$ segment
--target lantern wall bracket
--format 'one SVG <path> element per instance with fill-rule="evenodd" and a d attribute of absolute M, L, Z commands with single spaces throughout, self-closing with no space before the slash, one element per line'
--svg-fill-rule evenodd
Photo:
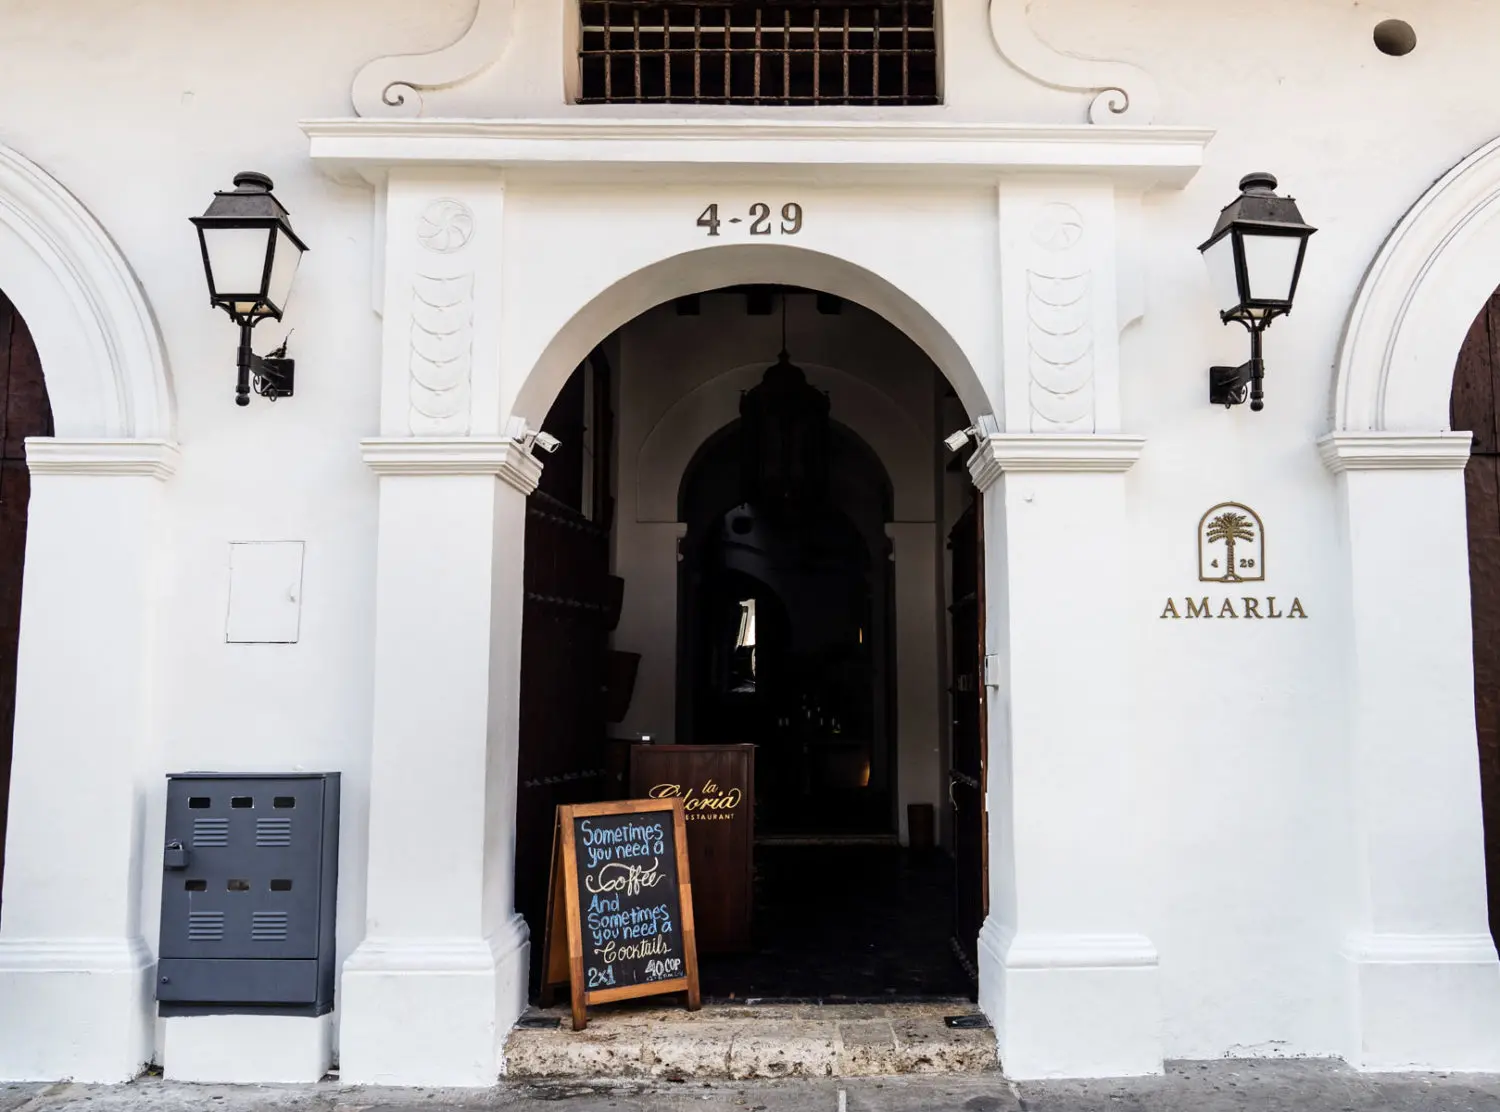
<path fill-rule="evenodd" d="M 274 402 L 279 398 L 292 396 L 294 391 L 295 360 L 286 357 L 286 341 L 266 357 L 255 355 L 251 347 L 252 323 L 242 323 L 240 325 L 240 339 L 238 351 L 238 375 L 236 391 L 236 405 L 248 406 L 251 388 L 257 394 Z"/>
<path fill-rule="evenodd" d="M 1210 368 L 1210 403 L 1229 408 L 1249 401 L 1252 412 L 1264 409 L 1263 393 L 1264 363 L 1262 348 L 1262 334 L 1270 319 L 1256 321 L 1242 321 L 1251 335 L 1251 358 L 1239 366 L 1214 366 Z"/>

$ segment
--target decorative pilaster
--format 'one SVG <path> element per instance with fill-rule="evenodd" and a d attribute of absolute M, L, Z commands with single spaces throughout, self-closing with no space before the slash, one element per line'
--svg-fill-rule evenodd
<path fill-rule="evenodd" d="M 501 246 L 505 193 L 504 178 L 494 173 L 471 171 L 438 179 L 425 174 L 392 173 L 384 184 L 386 269 L 383 296 L 381 432 L 385 437 L 450 438 L 501 434 L 499 385 L 501 294 Z"/>
<path fill-rule="evenodd" d="M 1469 432 L 1418 433 L 1333 433 L 1319 442 L 1320 453 L 1337 480 L 1348 563 L 1351 643 L 1347 649 L 1356 896 L 1344 947 L 1353 1011 L 1347 1059 L 1362 1069 L 1500 1070 L 1500 967 L 1488 925 L 1475 713 L 1465 483 Z"/>
<path fill-rule="evenodd" d="M 145 823 L 148 801 L 164 792 L 154 711 L 154 633 L 164 578 L 163 483 L 178 467 L 178 449 L 166 440 L 28 439 L 31 480 L 19 649 L 3 917 L 0 921 L 0 1015 L 12 1018 L 0 1043 L 0 1079 L 120 1082 L 131 1079 L 152 1056 L 153 958 L 141 929 L 142 850 L 155 863 Z"/>
<path fill-rule="evenodd" d="M 1003 1069 L 1013 1078 L 1155 1074 L 1162 1070 L 1162 1029 L 1155 948 L 1144 933 L 1132 755 L 1133 716 L 1123 663 L 1129 656 L 1126 565 L 1102 550 L 1097 538 L 1127 536 L 1125 473 L 1141 454 L 1143 438 L 1120 435 L 991 434 L 980 440 L 969 469 L 984 498 L 989 759 L 987 791 L 990 805 L 990 912 L 980 936 L 980 1003 L 996 1027 Z"/>
<path fill-rule="evenodd" d="M 341 1067 L 344 1080 L 362 1084 L 485 1086 L 498 1077 L 503 1035 L 525 1007 L 529 948 L 527 927 L 513 906 L 514 826 L 523 589 L 521 556 L 527 495 L 537 483 L 542 468 L 518 443 L 500 438 L 395 438 L 363 441 L 364 459 L 380 477 L 366 937 L 344 964 L 341 998 Z"/>
<path fill-rule="evenodd" d="M 999 184 L 1000 280 L 1004 427 L 1010 433 L 1087 434 L 1112 432 L 1120 428 L 1115 192 L 1112 183 L 1060 183 L 1016 178 L 1004 178 Z"/>

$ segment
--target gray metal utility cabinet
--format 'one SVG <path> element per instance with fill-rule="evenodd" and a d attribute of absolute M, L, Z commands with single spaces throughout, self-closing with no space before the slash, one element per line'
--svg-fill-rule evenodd
<path fill-rule="evenodd" d="M 168 776 L 157 993 L 161 1015 L 244 1013 L 319 1016 L 332 1010 L 334 989 L 334 939 L 340 778 L 338 773 L 265 775 L 194 773 Z"/>

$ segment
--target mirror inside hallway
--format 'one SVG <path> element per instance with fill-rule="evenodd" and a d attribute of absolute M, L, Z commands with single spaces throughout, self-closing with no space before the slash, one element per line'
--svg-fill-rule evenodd
<path fill-rule="evenodd" d="M 793 285 L 713 289 L 656 306 L 602 338 L 557 394 L 542 430 L 557 440 L 527 511 L 517 848 L 517 900 L 536 941 L 543 937 L 556 806 L 616 799 L 683 799 L 702 994 L 710 1002 L 973 1001 L 976 934 L 983 919 L 982 712 L 982 527 L 964 453 L 949 453 L 943 438 L 973 422 L 932 360 L 891 322 L 850 301 Z M 533 945 L 533 999 L 541 999 L 541 946 Z"/>

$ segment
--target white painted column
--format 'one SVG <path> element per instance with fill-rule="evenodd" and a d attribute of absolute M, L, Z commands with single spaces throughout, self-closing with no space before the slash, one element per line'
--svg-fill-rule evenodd
<path fill-rule="evenodd" d="M 997 1029 L 1002 1065 L 1009 1077 L 1124 1076 L 1162 1071 L 1162 1037 L 1156 950 L 1144 933 L 1131 780 L 1133 724 L 1124 664 L 1128 656 L 1126 563 L 1101 539 L 1127 535 L 1125 475 L 1144 445 L 1138 436 L 994 435 L 983 441 L 969 467 L 985 499 L 989 744 L 990 912 L 980 935 L 980 1003 Z"/>
<path fill-rule="evenodd" d="M 936 811 L 945 769 L 940 767 L 940 742 L 946 694 L 941 687 L 941 661 L 944 641 L 940 615 L 942 608 L 937 595 L 937 548 L 934 522 L 891 522 L 884 527 L 891 541 L 895 588 L 896 700 L 896 779 L 900 840 L 909 844 L 908 803 L 932 803 Z"/>
<path fill-rule="evenodd" d="M 1468 458 L 1470 433 L 1335 433 L 1319 442 L 1325 462 L 1338 477 L 1349 569 L 1351 643 L 1348 654 L 1355 900 L 1345 947 L 1352 1007 L 1348 1060 L 1363 1069 L 1500 1070 L 1500 968 L 1488 925 L 1474 689 L 1464 466 Z"/>
<path fill-rule="evenodd" d="M 529 948 L 526 922 L 513 909 L 514 822 L 518 739 L 525 499 L 540 477 L 540 466 L 514 442 L 497 439 L 367 439 L 363 458 L 380 476 L 376 593 L 375 699 L 372 747 L 366 937 L 344 964 L 341 999 L 341 1077 L 354 1084 L 491 1086 L 498 1076 L 503 1035 L 525 1007 Z"/>
<path fill-rule="evenodd" d="M 164 794 L 159 741 L 153 718 L 154 631 L 164 573 L 163 481 L 177 468 L 178 450 L 165 440 L 30 440 L 26 444 L 31 483 L 23 591 L 3 915 L 0 919 L 0 1079 L 122 1082 L 134 1076 L 152 1056 L 154 956 L 141 934 L 142 869 L 156 867 L 158 842 L 145 828 L 146 799 Z"/>

